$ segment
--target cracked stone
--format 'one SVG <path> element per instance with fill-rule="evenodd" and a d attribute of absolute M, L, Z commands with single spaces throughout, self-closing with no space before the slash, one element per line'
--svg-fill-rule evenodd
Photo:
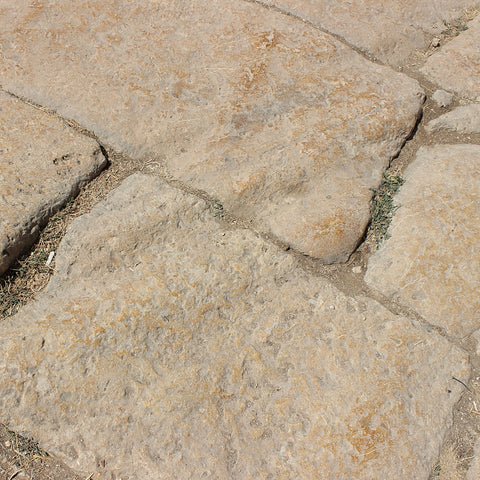
<path fill-rule="evenodd" d="M 480 133 L 480 104 L 471 104 L 466 106 L 458 107 L 451 111 L 431 121 L 425 126 L 425 130 L 429 133 L 432 133 L 444 130 L 448 130 L 455 131 L 459 133 L 468 134 Z"/>
<path fill-rule="evenodd" d="M 438 0 L 434 2 L 411 0 L 343 0 L 333 2 L 329 0 L 263 0 L 264 4 L 277 6 L 291 13 L 307 20 L 343 38 L 351 44 L 386 63 L 399 66 L 414 50 L 423 50 L 429 46 L 433 34 L 439 34 L 445 29 L 444 22 L 460 17 L 463 13 L 463 9 L 478 5 L 478 2 L 470 0 Z"/>
<path fill-rule="evenodd" d="M 421 71 L 426 75 L 428 79 L 439 84 L 443 88 L 455 92 L 465 98 L 472 100 L 480 100 L 480 15 L 468 24 L 468 30 L 464 31 L 457 37 L 450 41 L 428 59 Z"/>
<path fill-rule="evenodd" d="M 270 232 L 293 248 L 327 263 L 346 260 L 361 239 L 370 218 L 371 189 L 381 183 L 382 173 L 414 127 L 421 110 L 423 92 L 416 81 L 389 68 L 373 64 L 331 36 L 297 20 L 256 4 L 238 1 L 163 2 L 145 1 L 140 7 L 135 2 L 78 0 L 44 5 L 0 0 L 0 13 L 2 17 L 0 74 L 3 87 L 46 105 L 94 132 L 101 141 L 130 156 L 158 162 L 172 176 L 208 193 L 233 214 L 256 222 L 259 229 Z"/>
<path fill-rule="evenodd" d="M 57 270 L 45 292 L 13 318 L 0 322 L 0 416 L 19 432 L 34 432 L 42 447 L 64 458 L 73 468 L 94 471 L 100 463 L 107 478 L 129 480 L 208 478 L 276 478 L 321 479 L 426 478 L 435 460 L 446 430 L 451 423 L 451 410 L 464 388 L 451 378 L 468 379 L 467 356 L 435 332 L 430 333 L 408 319 L 392 314 L 374 300 L 362 297 L 349 298 L 322 278 L 311 277 L 297 266 L 296 259 L 244 229 L 223 231 L 205 202 L 171 187 L 158 178 L 135 174 L 88 213 L 74 221 L 58 249 Z"/>
<path fill-rule="evenodd" d="M 77 133 L 57 119 L 14 98 L 4 92 L 0 92 L 0 152 L 2 164 L 0 172 L 0 275 L 5 272 L 19 254 L 31 245 L 37 239 L 40 229 L 56 211 L 64 205 L 68 199 L 77 194 L 80 188 L 99 173 L 107 162 L 97 143 L 93 140 Z"/>
<path fill-rule="evenodd" d="M 414 309 L 430 323 L 446 330 L 449 334 L 464 337 L 480 327 L 480 255 L 480 145 L 439 145 L 419 148 L 416 159 L 406 170 L 405 182 L 394 201 L 400 206 L 393 219 L 389 232 L 391 236 L 370 259 L 365 279 L 368 284 L 388 296 L 395 296 L 401 303 Z"/>

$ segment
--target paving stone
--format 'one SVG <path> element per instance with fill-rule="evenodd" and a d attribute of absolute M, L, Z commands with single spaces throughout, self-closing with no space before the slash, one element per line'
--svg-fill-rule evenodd
<path fill-rule="evenodd" d="M 96 133 L 102 141 L 133 157 L 155 160 L 172 176 L 219 199 L 227 211 L 258 223 L 258 228 L 269 231 L 296 249 L 327 262 L 344 261 L 360 241 L 369 220 L 370 189 L 381 181 L 382 172 L 417 122 L 423 94 L 417 82 L 401 74 L 372 63 L 332 37 L 300 21 L 257 5 L 238 0 L 142 2 L 77 0 L 49 4 L 0 1 L 0 13 L 2 17 L 0 79 L 5 88 L 53 108 Z"/>
<path fill-rule="evenodd" d="M 432 133 L 444 130 L 450 130 L 465 134 L 480 133 L 480 104 L 472 104 L 465 106 L 459 107 L 431 121 L 424 127 L 427 132 Z"/>
<path fill-rule="evenodd" d="M 19 432 L 34 432 L 42 447 L 63 457 L 71 466 L 91 472 L 104 463 L 105 478 L 139 479 L 236 478 L 313 479 L 427 478 L 451 419 L 449 415 L 463 388 L 450 378 L 468 379 L 467 356 L 435 332 L 429 332 L 405 318 L 394 315 L 370 298 L 348 298 L 324 279 L 311 277 L 298 267 L 293 257 L 243 229 L 224 231 L 203 201 L 168 186 L 158 178 L 135 174 L 88 214 L 75 220 L 58 249 L 57 270 L 46 291 L 13 318 L 0 323 L 0 415 Z"/>
<path fill-rule="evenodd" d="M 386 295 L 394 295 L 404 304 L 416 310 L 430 323 L 442 327 L 451 335 L 464 336 L 480 327 L 480 255 L 480 145 L 440 145 L 433 147 L 421 147 L 414 162 L 405 173 L 406 182 L 395 199 L 396 203 L 401 205 L 394 217 L 389 231 L 391 238 L 370 258 L 365 279 L 368 284 Z"/>
<path fill-rule="evenodd" d="M 333 2 L 329 0 L 264 0 L 264 4 L 277 6 L 288 12 L 310 21 L 340 36 L 362 50 L 386 63 L 397 65 L 401 63 L 416 49 L 424 50 L 428 46 L 433 34 L 438 34 L 445 29 L 444 21 L 450 21 L 463 15 L 463 9 L 478 5 L 479 1 L 465 0 L 441 0 L 433 2 L 429 1 L 407 0 L 344 0 Z"/>
<path fill-rule="evenodd" d="M 107 162 L 99 147 L 95 141 L 77 133 L 57 119 L 14 98 L 0 91 L 0 153 L 1 159 L 0 180 L 0 275 L 6 271 L 9 266 L 22 251 L 30 246 L 38 236 L 40 227 L 71 197 L 77 194 L 80 188 L 99 173 Z"/>
<path fill-rule="evenodd" d="M 480 16 L 477 16 L 473 21 L 468 24 L 468 29 L 442 47 L 438 52 L 429 57 L 425 65 L 421 70 L 430 80 L 439 84 L 442 88 L 453 91 L 465 98 L 480 101 Z"/>

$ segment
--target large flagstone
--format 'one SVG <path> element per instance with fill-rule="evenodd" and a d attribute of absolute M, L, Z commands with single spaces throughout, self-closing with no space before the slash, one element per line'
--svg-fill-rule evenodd
<path fill-rule="evenodd" d="M 338 1 L 322 0 L 263 0 L 265 4 L 277 6 L 288 12 L 310 21 L 345 39 L 351 44 L 386 63 L 393 65 L 401 64 L 416 49 L 424 50 L 429 44 L 433 34 L 439 34 L 446 29 L 445 24 L 461 16 L 464 9 L 478 6 L 479 2 L 474 0 L 343 0 Z"/>
<path fill-rule="evenodd" d="M 438 145 L 433 147 L 423 147 L 418 151 L 416 159 L 408 168 L 405 175 L 405 182 L 395 200 L 400 207 L 394 217 L 389 231 L 391 238 L 370 258 L 365 279 L 369 284 L 387 295 L 394 295 L 401 302 L 413 308 L 432 324 L 440 326 L 450 334 L 464 337 L 480 327 L 480 181 L 480 145 Z"/>
<path fill-rule="evenodd" d="M 390 69 L 369 62 L 337 40 L 300 21 L 255 4 L 237 0 L 143 2 L 84 0 L 45 3 L 0 1 L 1 32 L 0 83 L 9 90 L 53 108 L 96 133 L 100 140 L 131 156 L 156 160 L 170 175 L 217 198 L 229 212 L 254 221 L 299 251 L 327 262 L 344 261 L 360 241 L 368 223 L 371 188 L 377 186 L 388 163 L 411 132 L 420 113 L 423 94 L 417 82 Z"/>
<path fill-rule="evenodd" d="M 465 98 L 480 101 L 480 16 L 478 16 L 468 24 L 468 29 L 442 47 L 440 50 L 429 57 L 422 71 L 429 80 L 437 83 L 443 88 L 454 92 Z"/>
<path fill-rule="evenodd" d="M 14 98 L 0 91 L 0 275 L 5 272 L 20 253 L 31 245 L 37 238 L 41 228 L 55 212 L 65 204 L 69 198 L 77 194 L 80 188 L 99 173 L 106 164 L 106 159 L 103 155 L 97 142 L 74 131 L 61 121 Z"/>
<path fill-rule="evenodd" d="M 136 174 L 87 214 L 75 220 L 59 247 L 56 273 L 44 294 L 12 318 L 0 323 L 0 416 L 18 431 L 34 433 L 44 449 L 62 456 L 74 468 L 92 471 L 105 464 L 105 478 L 139 480 L 204 478 L 217 479 L 341 479 L 426 478 L 436 458 L 462 386 L 450 378 L 468 379 L 467 357 L 445 339 L 363 297 L 349 298 L 324 280 L 306 275 L 289 255 L 244 229 L 223 231 L 205 202 L 166 185 L 161 179 Z"/>

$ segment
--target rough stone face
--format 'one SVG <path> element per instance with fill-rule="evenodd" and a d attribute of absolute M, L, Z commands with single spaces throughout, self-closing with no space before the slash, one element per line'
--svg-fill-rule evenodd
<path fill-rule="evenodd" d="M 443 90 L 436 90 L 433 95 L 432 97 L 433 99 L 439 106 L 443 107 L 447 107 L 452 104 L 453 98 L 453 94 L 450 93 Z"/>
<path fill-rule="evenodd" d="M 480 100 L 480 15 L 476 17 L 477 18 L 468 24 L 469 28 L 440 49 L 428 59 L 422 71 L 430 80 L 436 82 L 443 88 L 453 91 L 466 98 L 473 100 Z"/>
<path fill-rule="evenodd" d="M 452 130 L 461 133 L 469 134 L 476 133 L 480 133 L 480 104 L 471 104 L 466 106 L 458 107 L 452 111 L 432 120 L 425 126 L 425 130 L 430 133 L 432 133 L 444 130 Z"/>
<path fill-rule="evenodd" d="M 462 9 L 478 5 L 478 1 L 466 0 L 441 0 L 433 2 L 429 1 L 407 0 L 344 0 L 332 2 L 331 0 L 262 0 L 266 5 L 275 5 L 293 14 L 310 21 L 342 37 L 350 43 L 384 62 L 395 65 L 399 64 L 404 60 L 416 49 L 423 49 L 427 47 L 432 35 L 439 33 L 446 28 L 443 21 L 448 21 L 462 15 Z"/>
<path fill-rule="evenodd" d="M 396 295 L 402 303 L 415 309 L 429 322 L 445 329 L 452 335 L 461 336 L 467 335 L 480 326 L 480 257 L 478 253 L 480 248 L 480 145 L 441 145 L 430 148 L 421 147 L 414 162 L 407 170 L 405 176 L 406 181 L 395 201 L 400 205 L 389 230 L 391 237 L 370 259 L 365 279 L 369 285 L 379 290 L 386 295 Z"/>
<path fill-rule="evenodd" d="M 33 243 L 39 234 L 39 227 L 86 183 L 100 172 L 107 162 L 96 142 L 75 132 L 60 121 L 0 91 L 0 275 L 6 271 L 9 266 L 22 251 Z"/>
<path fill-rule="evenodd" d="M 87 214 L 74 222 L 58 250 L 56 274 L 44 293 L 12 319 L 0 323 L 0 413 L 17 431 L 34 432 L 44 448 L 63 457 L 74 467 L 92 471 L 105 460 L 105 477 L 128 479 L 247 479 L 427 478 L 450 420 L 450 412 L 462 389 L 451 377 L 468 378 L 467 357 L 435 332 L 426 331 L 367 298 L 348 298 L 323 279 L 311 277 L 298 268 L 293 258 L 245 230 L 223 231 L 203 201 L 169 187 L 157 178 L 135 175 Z"/>
<path fill-rule="evenodd" d="M 0 76 L 3 87 L 53 108 L 96 133 L 102 141 L 131 156 L 153 159 L 165 167 L 169 174 L 218 198 L 231 213 L 257 221 L 260 228 L 270 231 L 301 252 L 331 262 L 345 260 L 361 238 L 369 219 L 370 188 L 378 185 L 383 171 L 413 128 L 421 108 L 422 93 L 417 81 L 368 61 L 332 37 L 297 20 L 252 3 L 229 0 L 144 2 L 75 0 L 45 5 L 0 0 L 0 14 L 2 18 Z"/>

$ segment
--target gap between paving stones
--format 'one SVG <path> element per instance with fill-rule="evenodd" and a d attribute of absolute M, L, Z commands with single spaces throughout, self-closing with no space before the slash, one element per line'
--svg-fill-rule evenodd
<path fill-rule="evenodd" d="M 154 161 L 134 161 L 100 143 L 95 135 L 74 121 L 62 117 L 52 110 L 7 92 L 26 103 L 60 119 L 77 131 L 96 140 L 102 147 L 109 162 L 108 167 L 95 179 L 84 187 L 76 199 L 68 206 L 60 211 L 65 215 L 59 222 L 63 222 L 62 237 L 66 228 L 72 219 L 89 211 L 91 207 L 119 185 L 123 179 L 135 172 L 141 171 L 159 176 L 175 187 L 206 200 L 212 207 L 212 215 L 218 214 L 218 219 L 226 229 L 239 228 L 248 228 L 258 235 L 284 249 L 301 260 L 301 266 L 311 274 L 325 278 L 347 295 L 354 296 L 361 294 L 377 301 L 393 313 L 400 314 L 419 321 L 428 331 L 439 334 L 469 354 L 472 368 L 472 373 L 466 389 L 454 412 L 454 421 L 446 440 L 453 435 L 463 440 L 458 447 L 460 456 L 467 457 L 472 450 L 474 437 L 470 428 L 465 425 L 465 410 L 472 400 L 480 376 L 480 361 L 474 350 L 474 341 L 470 338 L 460 340 L 449 337 L 441 328 L 428 324 L 418 313 L 367 287 L 363 279 L 363 274 L 374 247 L 371 236 L 368 230 L 361 242 L 345 264 L 324 265 L 317 261 L 292 250 L 271 235 L 258 231 L 251 222 L 240 220 L 216 207 L 215 199 L 202 191 L 193 189 L 179 181 L 168 177 L 157 166 Z M 441 108 L 435 105 L 430 98 L 433 92 L 440 88 L 427 80 L 418 71 L 420 65 L 425 62 L 426 58 L 418 57 L 412 65 L 400 66 L 398 70 L 416 79 L 429 94 L 423 109 L 423 117 L 419 119 L 416 127 L 386 171 L 395 175 L 400 175 L 412 160 L 420 146 L 447 143 L 480 143 L 480 135 L 466 135 L 444 132 L 428 135 L 424 132 L 424 123 L 465 103 L 455 94 L 453 103 L 447 108 Z M 308 21 L 274 6 L 266 5 L 258 0 L 245 0 L 293 17 L 333 36 L 366 58 L 379 64 L 383 63 L 348 43 L 343 38 Z M 354 267 L 361 267 L 361 274 L 351 272 Z M 50 270 L 41 287 L 45 286 L 53 269 Z M 33 255 L 39 245 L 38 241 L 30 251 Z M 480 416 L 477 423 L 480 432 Z"/>

